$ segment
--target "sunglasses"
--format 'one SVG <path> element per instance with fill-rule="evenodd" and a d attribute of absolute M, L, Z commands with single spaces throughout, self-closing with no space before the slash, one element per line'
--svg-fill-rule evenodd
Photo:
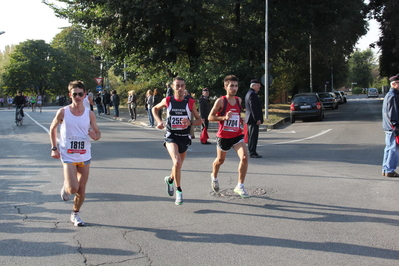
<path fill-rule="evenodd" d="M 81 92 L 77 93 L 72 93 L 72 95 L 75 99 L 76 96 L 83 97 L 84 96 L 84 92 Z"/>

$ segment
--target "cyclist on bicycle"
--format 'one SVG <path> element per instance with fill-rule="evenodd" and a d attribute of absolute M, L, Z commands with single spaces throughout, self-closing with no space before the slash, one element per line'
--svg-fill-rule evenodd
<path fill-rule="evenodd" d="M 25 102 L 25 98 L 22 94 L 21 91 L 17 91 L 17 97 L 16 95 L 13 101 L 13 103 L 16 107 L 16 109 L 17 111 L 19 107 L 20 109 L 20 113 L 23 118 L 24 116 L 23 107 L 24 107 L 26 100 Z M 17 112 L 16 114 L 16 121 L 17 119 Z"/>

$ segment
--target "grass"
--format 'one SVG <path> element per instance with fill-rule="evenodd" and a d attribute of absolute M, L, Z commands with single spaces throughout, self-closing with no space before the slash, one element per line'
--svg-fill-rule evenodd
<path fill-rule="evenodd" d="M 290 105 L 288 104 L 270 104 L 268 110 L 268 119 L 262 123 L 267 125 L 271 124 L 274 124 L 284 118 L 289 117 L 290 113 Z"/>

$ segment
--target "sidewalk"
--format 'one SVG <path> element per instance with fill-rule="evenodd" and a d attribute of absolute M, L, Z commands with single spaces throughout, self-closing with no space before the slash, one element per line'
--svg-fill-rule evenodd
<path fill-rule="evenodd" d="M 97 111 L 94 106 L 94 113 L 99 117 L 104 117 L 124 122 L 133 124 L 144 127 L 148 127 L 149 125 L 148 115 L 144 108 L 145 107 L 140 107 L 136 108 L 137 114 L 135 121 L 127 122 L 130 120 L 130 116 L 127 107 L 119 107 L 119 118 L 114 118 L 113 114 L 114 110 L 111 106 L 110 111 L 110 115 L 97 115 Z M 289 121 L 289 117 L 288 117 L 281 120 L 274 124 L 261 124 L 259 130 L 264 131 L 270 130 L 276 128 L 285 123 Z M 209 126 L 208 131 L 211 132 L 217 132 L 218 126 L 218 122 L 209 122 Z M 195 126 L 194 129 L 197 133 L 201 131 L 201 126 Z M 165 112 L 164 114 L 163 113 L 165 119 Z"/>

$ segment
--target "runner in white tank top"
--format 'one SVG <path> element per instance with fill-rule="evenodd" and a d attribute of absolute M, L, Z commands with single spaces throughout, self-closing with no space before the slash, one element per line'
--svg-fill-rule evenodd
<path fill-rule="evenodd" d="M 91 145 L 90 140 L 88 135 L 90 124 L 90 109 L 86 107 L 84 113 L 80 116 L 76 116 L 72 114 L 70 110 L 70 106 L 67 106 L 63 108 L 64 110 L 64 118 L 63 122 L 60 127 L 60 142 L 59 144 L 61 159 L 64 162 L 72 162 L 76 163 L 91 160 Z"/>
<path fill-rule="evenodd" d="M 51 156 L 57 159 L 61 159 L 63 163 L 64 175 L 64 184 L 61 190 L 61 198 L 65 201 L 69 200 L 71 194 L 76 194 L 73 205 L 73 210 L 70 219 L 76 227 L 84 225 L 79 212 L 85 198 L 85 194 L 86 184 L 88 180 L 91 159 L 90 142 L 90 138 L 96 140 L 101 139 L 101 133 L 98 128 L 95 114 L 88 108 L 84 106 L 86 91 L 83 82 L 79 81 L 73 81 L 68 84 L 69 95 L 72 100 L 72 104 L 59 109 L 50 127 L 50 139 L 52 147 Z M 60 136 L 59 151 L 57 147 L 57 129 L 60 124 Z"/>

